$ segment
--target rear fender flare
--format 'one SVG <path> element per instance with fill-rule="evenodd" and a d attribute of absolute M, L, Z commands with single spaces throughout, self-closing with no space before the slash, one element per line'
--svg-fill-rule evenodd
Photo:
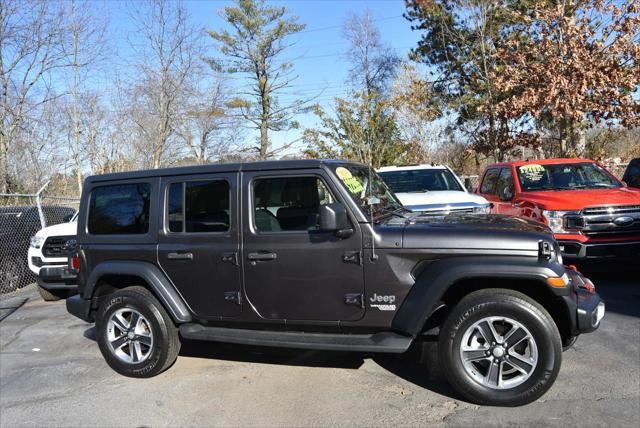
<path fill-rule="evenodd" d="M 158 267 L 150 263 L 137 261 L 107 261 L 99 264 L 92 270 L 84 289 L 83 296 L 84 299 L 92 299 L 94 294 L 95 288 L 100 279 L 106 275 L 127 275 L 140 277 L 145 281 L 176 323 L 182 323 L 192 321 L 191 313 L 182 298 L 167 278 Z"/>

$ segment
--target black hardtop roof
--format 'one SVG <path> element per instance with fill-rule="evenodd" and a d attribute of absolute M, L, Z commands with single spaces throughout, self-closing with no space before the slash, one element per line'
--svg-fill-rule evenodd
<path fill-rule="evenodd" d="M 97 175 L 87 177 L 87 181 L 110 181 L 152 177 L 190 175 L 212 173 L 216 173 L 246 171 L 260 171 L 292 169 L 301 169 L 318 168 L 325 165 L 351 163 L 361 165 L 355 162 L 345 160 L 325 159 L 304 159 L 302 160 L 275 160 L 237 163 L 226 163 L 155 169 L 143 170 Z"/>

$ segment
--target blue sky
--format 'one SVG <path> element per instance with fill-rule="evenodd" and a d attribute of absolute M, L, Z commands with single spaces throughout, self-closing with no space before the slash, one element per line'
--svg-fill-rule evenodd
<path fill-rule="evenodd" d="M 349 67 L 344 54 L 348 46 L 343 37 L 342 26 L 350 13 L 361 13 L 367 9 L 371 11 L 382 36 L 383 41 L 393 47 L 401 57 L 405 57 L 411 47 L 415 46 L 419 37 L 419 33 L 411 31 L 409 22 L 402 17 L 405 7 L 404 0 L 291 0 L 269 2 L 275 5 L 284 5 L 306 25 L 305 31 L 291 38 L 297 44 L 287 53 L 282 53 L 288 57 L 297 58 L 294 63 L 294 73 L 299 77 L 288 92 L 296 92 L 305 97 L 318 95 L 317 102 L 330 109 L 334 96 L 346 96 L 348 92 L 346 81 Z M 195 24 L 206 29 L 220 29 L 225 27 L 224 21 L 220 18 L 219 11 L 232 2 L 226 1 L 191 0 L 185 2 Z M 126 54 L 126 37 L 136 38 L 127 11 L 127 4 L 123 2 L 107 1 L 105 6 L 111 19 L 111 32 L 115 37 L 120 54 Z M 301 131 L 271 133 L 272 144 L 276 147 L 298 137 Z M 303 127 L 312 126 L 315 122 L 315 116 L 308 114 L 297 118 Z M 282 99 L 291 99 L 294 95 L 287 95 Z M 234 79 L 234 84 L 243 83 Z"/>

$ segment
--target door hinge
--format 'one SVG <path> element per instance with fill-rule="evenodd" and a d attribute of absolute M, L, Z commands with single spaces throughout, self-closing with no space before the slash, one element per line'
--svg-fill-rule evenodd
<path fill-rule="evenodd" d="M 233 291 L 229 291 L 224 293 L 224 299 L 225 301 L 239 305 L 241 304 L 241 297 L 240 292 Z"/>
<path fill-rule="evenodd" d="M 238 254 L 235 252 L 230 252 L 228 253 L 223 253 L 221 257 L 222 261 L 225 262 L 231 263 L 237 266 L 239 265 L 238 260 Z"/>
<path fill-rule="evenodd" d="M 344 298 L 345 304 L 350 305 L 354 305 L 364 309 L 364 296 L 363 294 L 353 293 L 349 293 L 344 295 Z"/>
<path fill-rule="evenodd" d="M 349 251 L 344 253 L 342 258 L 343 262 L 348 263 L 353 263 L 357 264 L 362 265 L 362 255 L 361 251 Z"/>

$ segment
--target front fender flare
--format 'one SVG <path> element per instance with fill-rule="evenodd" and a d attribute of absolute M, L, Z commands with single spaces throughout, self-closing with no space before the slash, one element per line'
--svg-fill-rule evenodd
<path fill-rule="evenodd" d="M 551 263 L 534 258 L 516 257 L 481 257 L 454 257 L 433 261 L 421 271 L 410 291 L 400 307 L 392 322 L 394 330 L 417 336 L 420 332 L 426 321 L 433 313 L 438 306 L 445 293 L 452 285 L 461 280 L 474 278 L 483 279 L 498 278 L 503 279 L 507 278 L 539 281 L 542 287 L 550 288 L 546 282 L 546 278 L 554 276 L 560 276 L 564 273 L 564 269 L 559 263 Z M 560 296 L 569 293 L 569 288 L 564 289 L 552 289 L 554 293 Z"/>
<path fill-rule="evenodd" d="M 192 320 L 191 313 L 182 298 L 167 278 L 158 267 L 150 263 L 138 261 L 106 261 L 97 265 L 91 272 L 83 292 L 83 299 L 92 299 L 96 285 L 103 275 L 124 275 L 137 276 L 144 279 L 154 293 L 158 298 L 175 322 L 180 323 L 188 322 Z"/>

